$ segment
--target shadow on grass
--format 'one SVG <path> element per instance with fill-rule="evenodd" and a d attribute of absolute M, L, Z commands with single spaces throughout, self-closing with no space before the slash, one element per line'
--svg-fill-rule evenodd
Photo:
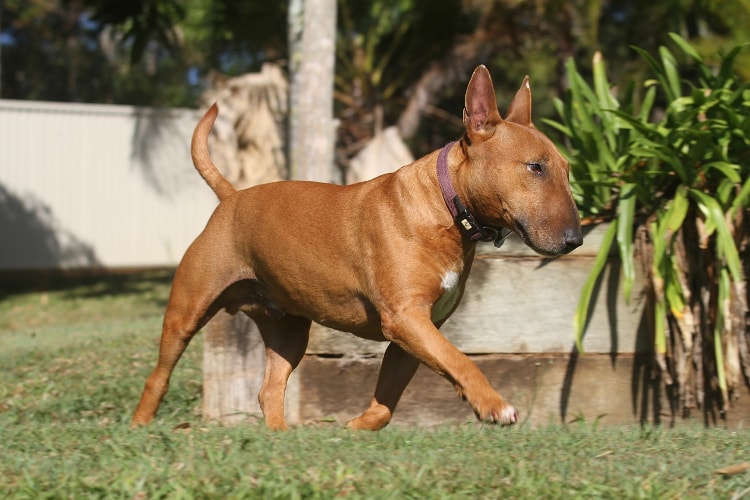
<path fill-rule="evenodd" d="M 8 273 L 0 273 L 0 301 L 13 295 L 43 292 L 61 292 L 67 298 L 92 298 L 104 296 L 143 295 L 169 285 L 173 279 L 174 268 L 130 271 L 109 271 L 105 270 L 85 271 L 14 272 Z M 166 305 L 167 296 L 153 298 Z"/>

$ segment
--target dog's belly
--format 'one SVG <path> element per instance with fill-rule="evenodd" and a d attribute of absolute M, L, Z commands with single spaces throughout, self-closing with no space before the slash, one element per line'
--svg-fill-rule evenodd
<path fill-rule="evenodd" d="M 363 297 L 353 296 L 346 301 L 337 296 L 335 301 L 328 301 L 324 304 L 318 304 L 301 314 L 324 326 L 337 330 L 350 333 L 362 338 L 378 341 L 386 341 L 382 333 L 382 329 L 380 316 L 370 302 Z"/>
<path fill-rule="evenodd" d="M 387 340 L 382 334 L 382 329 L 379 322 L 377 324 L 365 323 L 350 323 L 334 321 L 315 321 L 326 327 L 352 334 L 356 336 L 364 339 L 382 342 Z"/>
<path fill-rule="evenodd" d="M 370 301 L 356 293 L 346 294 L 340 290 L 336 293 L 326 293 L 319 290 L 293 294 L 285 293 L 268 293 L 265 289 L 263 293 L 255 293 L 252 300 L 247 306 L 251 309 L 259 308 L 272 317 L 276 316 L 291 315 L 304 317 L 329 328 L 350 333 L 362 338 L 378 341 L 385 341 L 382 331 L 380 316 Z"/>

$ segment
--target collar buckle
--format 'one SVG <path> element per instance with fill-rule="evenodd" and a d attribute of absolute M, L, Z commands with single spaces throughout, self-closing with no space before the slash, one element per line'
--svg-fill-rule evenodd
<path fill-rule="evenodd" d="M 478 223 L 474 217 L 462 203 L 458 195 L 456 195 L 452 200 L 456 209 L 457 213 L 454 217 L 454 221 L 463 235 L 464 236 L 472 240 L 486 240 L 488 236 L 487 231 Z M 490 239 L 494 237 L 494 235 L 489 235 Z"/>

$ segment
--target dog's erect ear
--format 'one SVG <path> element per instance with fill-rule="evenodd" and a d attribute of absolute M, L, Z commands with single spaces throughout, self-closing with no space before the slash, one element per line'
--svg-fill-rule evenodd
<path fill-rule="evenodd" d="M 497 108 L 494 86 L 488 70 L 484 65 L 480 65 L 474 71 L 467 88 L 465 98 L 465 107 L 463 111 L 463 120 L 467 134 L 472 143 L 478 143 L 490 137 L 494 132 L 495 128 L 502 120 Z"/>
<path fill-rule="evenodd" d="M 508 108 L 506 119 L 508 121 L 527 126 L 533 126 L 531 115 L 531 92 L 528 75 L 524 79 L 522 84 Z"/>

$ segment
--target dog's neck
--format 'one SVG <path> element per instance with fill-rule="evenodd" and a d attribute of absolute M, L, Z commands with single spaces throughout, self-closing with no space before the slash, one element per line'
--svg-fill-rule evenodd
<path fill-rule="evenodd" d="M 445 203 L 452 215 L 455 223 L 464 237 L 472 241 L 494 241 L 495 247 L 500 247 L 511 231 L 504 229 L 496 229 L 484 226 L 480 224 L 461 200 L 454 187 L 450 178 L 448 167 L 448 154 L 456 141 L 449 143 L 441 149 L 437 161 L 437 174 L 439 186 Z"/>

